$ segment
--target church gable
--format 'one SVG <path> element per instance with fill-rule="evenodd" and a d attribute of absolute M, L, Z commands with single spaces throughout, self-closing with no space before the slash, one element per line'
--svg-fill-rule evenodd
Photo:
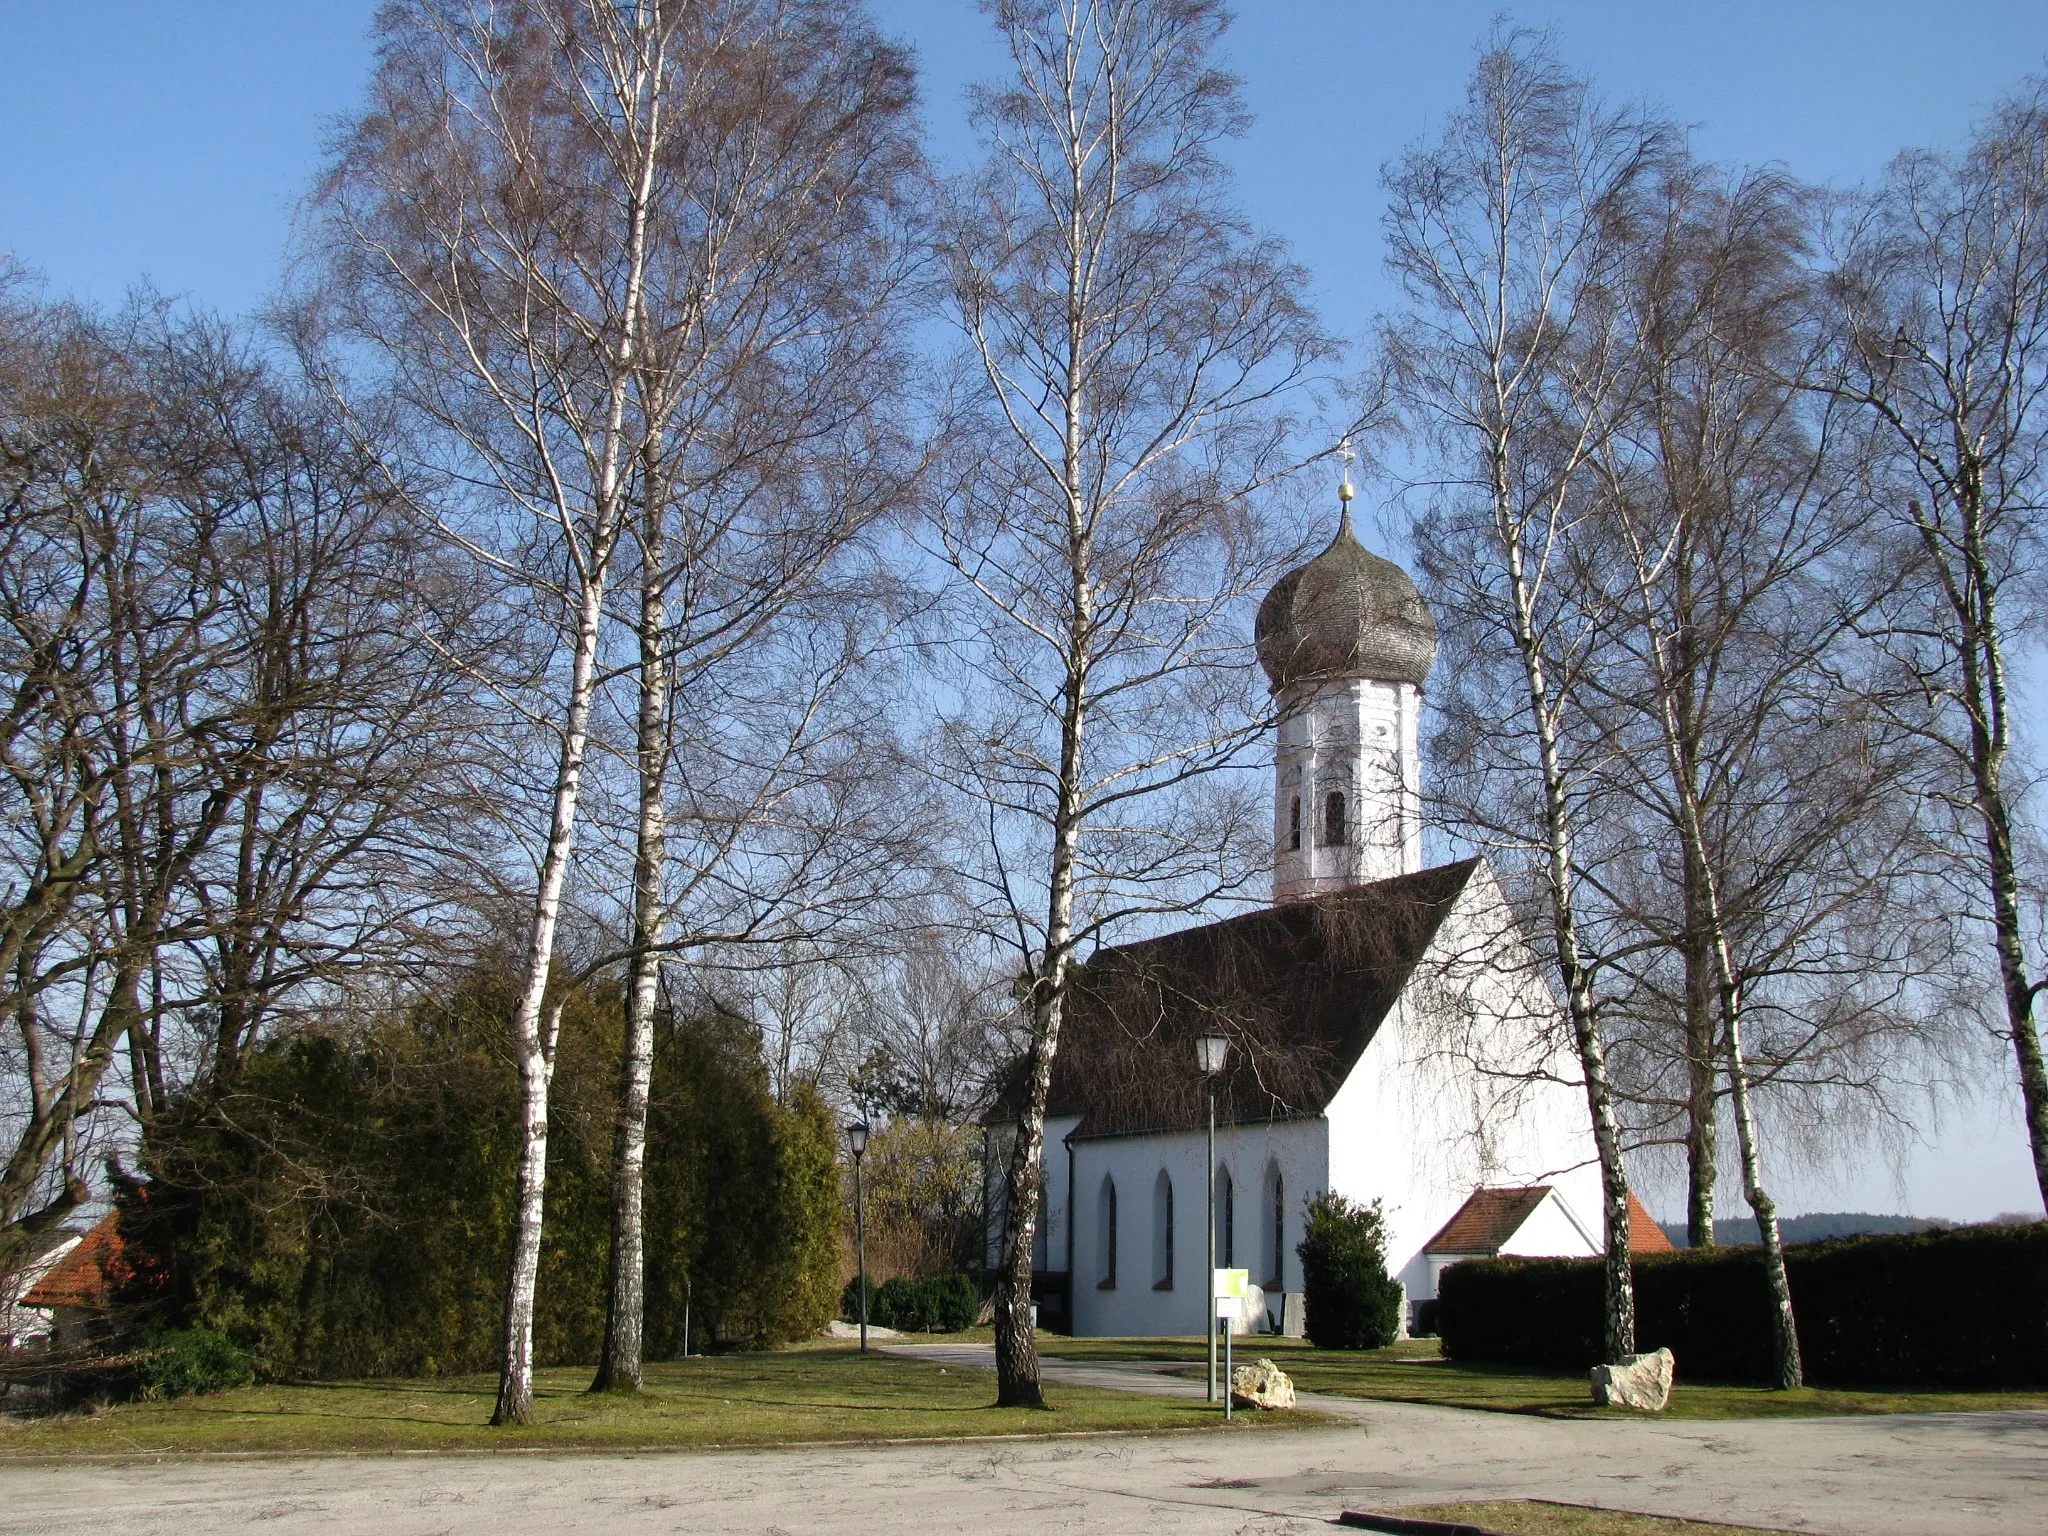
<path fill-rule="evenodd" d="M 1218 1119 L 1239 1125 L 1320 1114 L 1344 1082 L 1395 1004 L 1478 865 L 1469 859 L 1103 951 L 1073 973 L 1053 1078 L 1048 1115 L 1080 1117 L 1078 1137 L 1199 1129 L 1206 1121 L 1205 1083 L 1195 1067 L 1195 1038 L 1214 1027 L 1231 1039 L 1230 1063 L 1216 1084 Z"/>

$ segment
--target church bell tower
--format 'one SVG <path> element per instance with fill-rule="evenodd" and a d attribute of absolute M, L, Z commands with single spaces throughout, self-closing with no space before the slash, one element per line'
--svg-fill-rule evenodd
<path fill-rule="evenodd" d="M 1424 686 L 1438 649 L 1435 621 L 1402 569 L 1363 548 L 1351 519 L 1350 449 L 1345 445 L 1338 535 L 1318 557 L 1280 579 L 1261 604 L 1256 623 L 1257 650 L 1281 710 L 1275 764 L 1275 903 L 1297 900 L 1421 869 L 1422 855 L 1418 719 Z"/>

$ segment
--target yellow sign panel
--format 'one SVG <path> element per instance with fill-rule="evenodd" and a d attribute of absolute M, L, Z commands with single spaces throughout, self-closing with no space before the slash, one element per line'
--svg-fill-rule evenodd
<path fill-rule="evenodd" d="M 1213 1271 L 1213 1281 L 1212 1296 L 1217 1299 L 1241 1299 L 1248 1295 L 1250 1286 L 1248 1269 L 1217 1269 Z"/>

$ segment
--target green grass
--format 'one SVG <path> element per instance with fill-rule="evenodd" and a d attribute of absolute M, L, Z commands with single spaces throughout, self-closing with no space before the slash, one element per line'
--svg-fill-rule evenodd
<path fill-rule="evenodd" d="M 1441 1359 L 1436 1340 L 1408 1340 L 1378 1351 L 1321 1351 L 1300 1340 L 1259 1335 L 1237 1341 L 1236 1356 L 1241 1362 L 1268 1355 L 1290 1375 L 1300 1390 L 1341 1396 L 1561 1417 L 1633 1417 L 1633 1410 L 1593 1408 L 1586 1378 L 1578 1374 L 1455 1362 Z M 1681 1362 L 1667 1417 L 1708 1419 L 1920 1413 L 2048 1408 L 2048 1393 L 1812 1388 L 1783 1392 L 1756 1386 L 1688 1382 Z M 1041 1339 L 1041 1353 L 1071 1360 L 1186 1361 L 1185 1375 L 1203 1370 L 1203 1340 L 1199 1336 L 1182 1339 Z"/>
<path fill-rule="evenodd" d="M 1712 1536 L 1716 1533 L 1743 1533 L 1747 1536 L 1790 1536 L 1758 1527 L 1736 1526 L 1536 1500 L 1515 1500 L 1405 1507 L 1387 1513 L 1474 1526 L 1508 1536 Z"/>
<path fill-rule="evenodd" d="M 1239 1416 L 1226 1431 L 1217 1410 L 1199 1402 L 1062 1386 L 1049 1389 L 1053 1412 L 992 1408 L 992 1374 L 896 1358 L 837 1344 L 650 1364 L 645 1392 L 633 1397 L 588 1395 L 588 1367 L 537 1372 L 534 1425 L 491 1429 L 495 1377 L 271 1385 L 164 1403 L 137 1403 L 37 1419 L 0 1419 L 0 1460 L 53 1459 L 95 1454 L 128 1457 L 202 1453 L 390 1453 L 418 1451 L 692 1449 L 845 1441 L 1207 1429 L 1233 1433 L 1268 1433 L 1279 1423 L 1321 1419 L 1317 1416 Z"/>

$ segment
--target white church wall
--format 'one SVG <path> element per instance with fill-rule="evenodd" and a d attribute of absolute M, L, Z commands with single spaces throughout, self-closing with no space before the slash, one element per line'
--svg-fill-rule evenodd
<path fill-rule="evenodd" d="M 1482 865 L 1473 875 L 1397 1005 L 1330 1106 L 1330 1186 L 1351 1200 L 1381 1200 L 1387 1221 L 1389 1269 L 1417 1300 L 1434 1294 L 1435 1271 L 1421 1249 L 1477 1187 L 1551 1183 L 1574 1210 L 1598 1209 L 1598 1174 L 1583 1093 L 1569 1083 L 1573 1061 L 1561 1045 L 1558 1011 L 1489 871 Z"/>
<path fill-rule="evenodd" d="M 1065 1139 L 1079 1123 L 1077 1115 L 1047 1119 L 1042 1163 L 1043 1199 L 1042 1214 L 1034 1233 L 1033 1262 L 1036 1271 L 1066 1270 L 1070 1261 L 1069 1187 Z M 1009 1152 L 1016 1136 L 1013 1124 L 984 1129 L 984 1159 L 985 1265 L 993 1271 L 1001 1263 L 1001 1240 L 1007 1202 L 1006 1182 Z"/>
<path fill-rule="evenodd" d="M 1206 1135 L 1194 1132 L 1074 1141 L 1074 1331 L 1087 1336 L 1200 1335 L 1208 1309 L 1205 1279 L 1207 1234 Z M 1227 1172 L 1234 1190 L 1234 1262 L 1226 1264 L 1224 1223 L 1218 1215 L 1218 1266 L 1245 1268 L 1256 1286 L 1278 1278 L 1280 1286 L 1267 1288 L 1274 1308 L 1285 1291 L 1300 1289 L 1300 1265 L 1294 1248 L 1302 1239 L 1303 1201 L 1324 1189 L 1327 1158 L 1326 1125 L 1319 1119 L 1217 1128 L 1218 1188 Z M 1173 1190 L 1172 1285 L 1165 1289 L 1157 1234 L 1158 1184 L 1164 1172 Z M 1103 1287 L 1109 1268 L 1105 1227 L 1105 1180 L 1112 1181 L 1116 1192 L 1117 1229 L 1114 1286 Z M 1281 1181 L 1282 1211 L 1279 1275 L 1273 1274 L 1272 1176 Z"/>

